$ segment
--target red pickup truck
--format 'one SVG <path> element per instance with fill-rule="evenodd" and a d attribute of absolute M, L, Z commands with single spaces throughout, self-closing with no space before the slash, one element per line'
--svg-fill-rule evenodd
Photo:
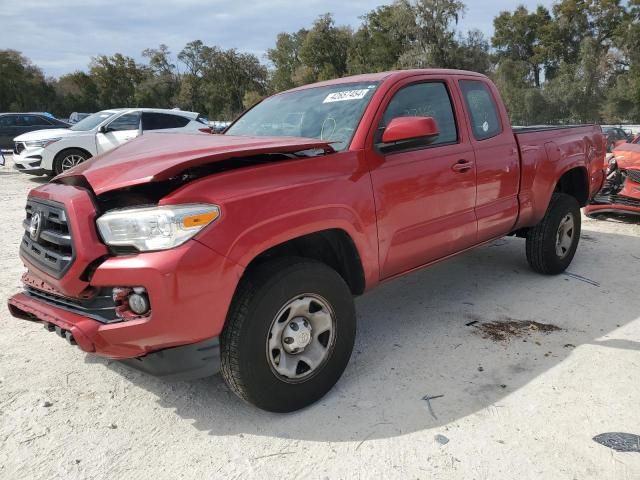
<path fill-rule="evenodd" d="M 269 97 L 242 115 L 222 135 L 148 134 L 76 167 L 29 193 L 20 254 L 27 270 L 23 277 L 24 290 L 8 300 L 14 317 L 37 321 L 87 352 L 123 361 L 153 374 L 177 377 L 201 377 L 220 371 L 232 390 L 245 400 L 269 411 L 288 412 L 309 405 L 329 391 L 344 371 L 352 351 L 357 327 L 353 298 L 383 282 L 509 234 L 526 238 L 526 257 L 534 271 L 557 275 L 569 266 L 580 240 L 581 210 L 602 185 L 605 153 L 603 134 L 598 126 L 513 130 L 495 86 L 482 74 L 448 70 L 412 70 L 362 75 L 305 86 Z"/>

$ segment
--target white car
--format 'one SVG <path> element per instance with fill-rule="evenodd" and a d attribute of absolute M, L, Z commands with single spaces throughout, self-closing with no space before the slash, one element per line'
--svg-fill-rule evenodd
<path fill-rule="evenodd" d="M 67 129 L 52 129 L 35 131 L 23 134 L 15 138 L 13 157 L 15 168 L 22 172 L 37 175 L 56 175 L 75 166 L 89 158 L 112 149 L 148 131 L 159 132 L 196 132 L 212 133 L 206 119 L 197 113 L 177 110 L 138 108 L 104 110 L 91 115 Z"/>

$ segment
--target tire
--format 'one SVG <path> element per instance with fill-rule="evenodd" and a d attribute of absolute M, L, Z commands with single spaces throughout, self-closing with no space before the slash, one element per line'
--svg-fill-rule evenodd
<path fill-rule="evenodd" d="M 533 270 L 540 273 L 550 275 L 556 275 L 565 271 L 572 261 L 579 243 L 581 228 L 580 206 L 575 198 L 566 194 L 554 193 L 544 217 L 539 224 L 529 230 L 526 237 L 526 254 L 528 263 Z M 569 228 L 571 224 L 572 231 L 569 239 Z M 569 218 L 573 224 L 568 223 Z"/>
<path fill-rule="evenodd" d="M 87 160 L 91 156 L 82 150 L 73 148 L 61 151 L 56 156 L 53 163 L 53 171 L 54 175 L 58 175 L 63 172 Z"/>
<path fill-rule="evenodd" d="M 352 295 L 342 276 L 326 265 L 317 261 L 293 257 L 286 257 L 267 262 L 247 273 L 239 286 L 231 306 L 221 338 L 221 372 L 227 384 L 238 396 L 261 409 L 273 412 L 291 412 L 307 406 L 322 398 L 337 382 L 347 365 L 352 352 L 356 333 L 355 309 Z M 314 328 L 316 315 L 325 324 L 332 324 L 331 330 L 322 332 L 321 326 L 311 333 L 310 343 L 298 354 L 287 354 L 283 348 L 293 348 L 295 342 L 285 347 L 287 329 L 302 319 Z M 304 369 L 309 366 L 301 360 L 314 351 L 321 351 L 324 359 L 314 368 Z M 295 363 L 295 372 L 288 376 L 281 375 L 277 370 Z M 272 348 L 272 342 L 279 343 L 280 352 Z M 292 313 L 302 311 L 315 312 L 305 315 Z M 281 335 L 272 333 L 278 329 L 283 329 Z M 324 350 L 319 347 L 321 341 L 327 345 Z"/>

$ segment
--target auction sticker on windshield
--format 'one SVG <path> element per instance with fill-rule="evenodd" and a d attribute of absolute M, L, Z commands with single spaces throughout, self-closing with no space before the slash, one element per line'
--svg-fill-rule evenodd
<path fill-rule="evenodd" d="M 343 101 L 358 100 L 363 99 L 370 90 L 368 89 L 358 89 L 356 90 L 352 90 L 336 92 L 328 94 L 322 103 L 327 103 Z"/>

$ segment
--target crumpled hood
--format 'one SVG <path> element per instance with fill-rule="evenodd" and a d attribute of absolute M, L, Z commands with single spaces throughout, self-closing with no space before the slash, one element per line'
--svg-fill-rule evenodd
<path fill-rule="evenodd" d="M 640 170 L 640 144 L 624 143 L 614 149 L 613 154 L 619 167 L 623 169 L 635 169 Z"/>
<path fill-rule="evenodd" d="M 274 153 L 291 153 L 311 149 L 333 150 L 328 142 L 314 139 L 291 137 L 252 137 L 221 135 L 164 133 L 152 133 L 143 135 L 115 149 L 91 159 L 70 170 L 57 176 L 53 181 L 62 182 L 81 176 L 86 179 L 96 194 L 144 183 L 165 180 L 175 176 L 188 168 L 234 158 Z"/>

